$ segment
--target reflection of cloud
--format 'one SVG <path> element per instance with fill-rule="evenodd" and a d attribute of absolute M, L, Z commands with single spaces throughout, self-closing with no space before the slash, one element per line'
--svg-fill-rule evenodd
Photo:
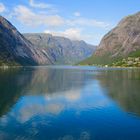
<path fill-rule="evenodd" d="M 71 90 L 70 90 L 63 92 L 55 93 L 51 94 L 47 94 L 45 97 L 45 98 L 48 102 L 50 100 L 62 98 L 67 100 L 68 101 L 75 101 L 80 99 L 81 95 L 81 90 L 79 89 L 74 89 L 76 90 L 73 89 Z"/>
<path fill-rule="evenodd" d="M 79 112 L 80 115 L 80 112 L 89 108 L 92 109 L 100 109 L 106 106 L 108 106 L 108 102 L 109 103 L 107 98 L 101 98 L 101 95 L 99 95 L 99 92 L 93 94 L 92 92 L 88 91 L 88 93 L 84 92 L 83 94 L 80 89 L 71 89 L 71 90 L 63 92 L 59 92 L 55 94 L 48 94 L 45 96 L 40 97 L 40 96 L 34 99 L 31 95 L 31 101 L 29 97 L 25 98 L 21 101 L 23 105 L 16 111 L 11 112 L 11 115 L 17 119 L 18 121 L 22 123 L 25 122 L 38 115 L 58 115 L 63 111 L 67 109 L 72 108 L 76 111 L 76 116 Z M 43 98 L 43 103 L 42 101 Z M 31 102 L 28 101 L 30 100 Z M 88 103 L 87 101 L 88 99 Z M 19 104 L 21 104 L 20 102 Z M 95 96 L 92 96 L 93 95 Z M 78 110 L 78 113 L 77 112 Z"/>
<path fill-rule="evenodd" d="M 80 90 L 69 90 L 71 91 L 67 91 L 65 94 L 65 98 L 70 101 L 75 101 L 80 99 L 81 95 Z"/>
<path fill-rule="evenodd" d="M 78 140 L 90 140 L 90 134 L 87 132 L 85 131 L 80 134 L 80 139 Z"/>
<path fill-rule="evenodd" d="M 90 134 L 88 132 L 84 131 L 82 132 L 81 133 L 79 137 L 78 135 L 78 138 L 71 135 L 66 135 L 62 137 L 58 138 L 58 140 L 77 140 L 75 139 L 80 140 L 90 140 Z"/>
<path fill-rule="evenodd" d="M 69 90 L 62 92 L 55 92 L 48 94 L 44 96 L 26 96 L 22 98 L 19 101 L 7 115 L 3 117 L 5 119 L 1 119 L 2 124 L 8 124 L 12 117 L 13 118 L 20 123 L 24 123 L 33 119 L 37 117 L 46 117 L 50 115 L 52 116 L 55 115 L 62 115 L 60 114 L 63 110 L 63 112 L 71 110 L 71 109 L 75 111 L 75 115 L 77 115 L 83 113 L 81 112 L 87 110 L 101 109 L 109 105 L 109 103 L 108 98 L 104 97 L 104 95 L 102 95 L 102 91 L 100 87 L 96 86 L 98 85 L 95 80 L 94 84 L 89 85 L 85 87 L 84 86 L 84 90 L 73 88 L 70 90 Z M 43 123 L 45 124 L 49 125 L 51 122 L 48 118 L 48 120 Z"/>
<path fill-rule="evenodd" d="M 8 136 L 10 136 L 6 133 L 2 131 L 0 131 L 0 140 L 4 140 L 8 139 Z"/>
<path fill-rule="evenodd" d="M 59 104 L 55 103 L 57 104 L 50 104 L 46 106 L 46 111 L 49 113 L 57 115 L 58 114 L 64 109 L 64 105 L 63 104 Z"/>
<path fill-rule="evenodd" d="M 71 135 L 65 135 L 65 136 L 58 139 L 59 140 L 74 140 L 73 136 Z"/>
<path fill-rule="evenodd" d="M 1 121 L 0 119 L 1 125 L 2 125 L 6 124 L 8 120 L 7 119 L 5 115 L 1 118 Z"/>
<path fill-rule="evenodd" d="M 55 115 L 59 114 L 63 109 L 64 107 L 64 105 L 60 103 L 54 103 L 46 104 L 48 103 L 42 104 L 33 103 L 26 105 L 22 107 L 17 111 L 19 112 L 15 111 L 10 114 L 20 122 L 23 123 L 27 121 L 35 116 L 40 115 L 50 114 Z"/>

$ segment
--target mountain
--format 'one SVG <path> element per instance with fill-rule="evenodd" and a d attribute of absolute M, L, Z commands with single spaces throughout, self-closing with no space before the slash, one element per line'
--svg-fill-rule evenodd
<path fill-rule="evenodd" d="M 128 56 L 129 57 L 140 57 L 140 12 L 136 13 L 136 14 L 128 16 L 121 20 L 117 26 L 104 36 L 100 43 L 95 52 L 91 57 L 80 63 L 83 64 L 111 64 L 114 62 L 119 61 L 122 63 L 123 63 L 122 59 L 128 59 L 129 62 Z"/>
<path fill-rule="evenodd" d="M 83 41 L 74 41 L 67 38 L 63 37 L 54 36 L 50 34 L 40 33 L 31 33 L 33 34 L 27 33 L 29 34 L 24 34 L 24 35 L 35 47 L 36 45 L 38 49 L 46 54 L 51 61 L 55 64 L 74 64 L 79 62 L 92 55 L 96 48 L 96 46 L 90 45 Z"/>
<path fill-rule="evenodd" d="M 0 16 L 0 65 L 6 64 L 11 65 L 38 65 L 47 64 L 51 64 L 51 63 L 44 52 L 42 52 L 38 49 L 33 46 L 23 35 L 19 33 L 15 27 L 8 21 L 4 18 L 5 17 Z"/>

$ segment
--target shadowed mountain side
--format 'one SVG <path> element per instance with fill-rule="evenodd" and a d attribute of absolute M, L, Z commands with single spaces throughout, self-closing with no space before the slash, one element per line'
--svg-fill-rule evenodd
<path fill-rule="evenodd" d="M 12 65 L 36 65 L 51 64 L 51 63 L 45 54 L 38 49 L 33 46 L 23 35 L 19 33 L 15 27 L 8 21 L 4 18 L 5 17 L 0 16 L 0 65 L 5 65 L 3 64 Z"/>

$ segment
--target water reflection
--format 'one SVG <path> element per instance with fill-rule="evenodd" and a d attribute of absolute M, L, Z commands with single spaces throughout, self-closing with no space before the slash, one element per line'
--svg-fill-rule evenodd
<path fill-rule="evenodd" d="M 60 92 L 67 90 L 70 90 L 71 93 L 74 92 L 73 89 L 82 86 L 84 83 L 80 80 L 83 79 L 85 75 L 84 73 L 75 75 L 77 80 L 72 80 L 74 79 L 73 75 L 70 74 L 74 72 L 65 70 L 47 69 L 26 68 L 19 68 L 17 69 L 5 69 L 7 70 L 0 69 L 0 104 L 1 102 L 0 109 L 0 115 L 2 115 L 9 110 L 7 109 L 13 106 L 21 96 L 32 95 L 44 95 L 47 97 L 45 98 L 50 98 L 52 96 L 56 97 L 56 94 L 60 95 L 59 91 Z M 63 94 L 66 94 L 66 98 L 76 99 L 79 95 L 77 91 L 76 94 L 70 94 L 63 92 Z"/>
<path fill-rule="evenodd" d="M 86 73 L 87 72 L 79 71 L 80 72 L 76 71 L 63 69 L 56 69 L 36 68 L 32 73 L 32 80 L 29 84 L 27 88 L 27 90 L 31 92 L 32 95 L 45 94 L 51 94 L 51 97 L 53 93 L 57 94 L 59 92 L 69 90 L 75 89 L 76 87 L 78 88 L 84 85 L 84 81 L 83 83 Z"/>
<path fill-rule="evenodd" d="M 43 68 L 29 68 L 13 69 L 5 71 L 0 71 L 0 110 L 0 139 L 32 139 L 39 140 L 37 139 L 48 140 L 92 140 L 96 139 L 101 140 L 105 139 L 110 140 L 126 139 L 129 140 L 133 139 L 138 140 L 140 139 L 139 132 L 140 134 L 140 121 L 139 117 L 134 117 L 133 114 L 128 114 L 128 112 L 134 113 L 139 115 L 139 108 L 140 110 L 139 101 L 140 101 L 139 94 L 140 71 L 132 69 L 133 70 L 107 70 L 93 68 L 89 70 L 81 69 L 51 68 L 41 67 Z"/>
<path fill-rule="evenodd" d="M 140 115 L 140 70 L 138 69 L 131 69 L 129 70 L 120 70 L 116 72 L 117 71 L 110 71 L 102 72 L 99 76 L 98 74 L 98 78 L 101 84 L 105 89 L 106 87 L 107 92 L 109 96 L 110 97 L 116 101 L 125 111 L 139 115 Z"/>
<path fill-rule="evenodd" d="M 9 109 L 11 107 L 15 104 L 21 95 L 24 89 L 24 88 L 29 84 L 27 83 L 31 81 L 32 76 L 27 72 L 26 75 L 24 74 L 23 69 L 5 69 L 7 70 L 0 69 L 0 116 L 6 113 Z"/>

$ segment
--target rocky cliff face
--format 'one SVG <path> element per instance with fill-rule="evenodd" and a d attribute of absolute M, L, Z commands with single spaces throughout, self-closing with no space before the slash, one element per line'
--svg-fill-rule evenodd
<path fill-rule="evenodd" d="M 1 16 L 0 17 L 0 65 L 4 64 L 5 63 L 10 65 L 14 64 L 29 65 L 35 65 L 50 64 L 51 63 L 44 52 L 42 52 L 38 49 L 35 49 L 35 48 L 24 36 L 20 34 L 17 30 L 11 23 Z"/>
<path fill-rule="evenodd" d="M 90 45 L 86 43 L 83 41 L 73 41 L 67 38 L 63 37 L 52 36 L 51 34 L 46 34 L 40 33 L 42 34 L 37 33 L 35 34 L 24 34 L 24 35 L 28 40 L 32 42 L 33 45 L 36 45 L 39 50 L 45 53 L 52 62 L 56 64 L 74 64 L 92 55 L 96 48 L 96 46 Z"/>
<path fill-rule="evenodd" d="M 126 17 L 120 21 L 120 22 L 117 26 L 117 27 L 112 30 L 107 34 L 105 35 L 100 44 L 98 49 L 95 54 L 100 55 L 98 56 L 103 55 L 108 52 L 109 52 L 111 57 L 121 56 L 125 56 L 132 52 L 137 50 L 140 49 L 140 13 L 137 13 L 137 14 Z"/>
<path fill-rule="evenodd" d="M 120 22 L 117 26 L 104 36 L 99 45 L 93 56 L 89 59 L 88 60 L 89 63 L 98 63 L 102 64 L 103 63 L 107 63 L 105 64 L 112 62 L 117 59 L 119 58 L 123 58 L 127 57 L 133 53 L 136 53 L 140 55 L 140 53 L 138 53 L 140 50 L 140 12 L 133 15 L 128 16 L 121 20 Z M 86 60 L 85 62 L 87 62 Z"/>

